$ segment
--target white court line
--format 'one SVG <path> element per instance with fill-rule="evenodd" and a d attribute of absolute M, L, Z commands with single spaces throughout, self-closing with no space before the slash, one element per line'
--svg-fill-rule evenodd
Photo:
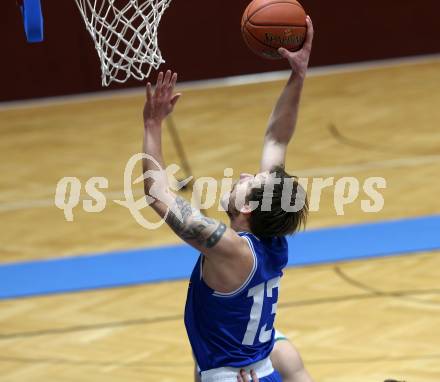
<path fill-rule="evenodd" d="M 55 198 L 55 184 L 54 187 L 54 193 L 52 198 L 40 199 L 30 200 L 16 201 L 4 203 L 0 203 L 0 213 L 21 210 L 29 208 L 41 208 L 52 207 L 56 208 L 54 200 Z M 125 196 L 123 191 L 119 191 L 115 192 L 111 192 L 105 193 L 106 200 L 124 200 Z M 140 197 L 145 194 L 141 191 L 137 192 L 133 191 L 133 197 Z M 84 199 L 80 199 L 81 203 Z M 89 197 L 86 198 L 89 199 Z"/>
<path fill-rule="evenodd" d="M 145 91 L 143 87 L 138 87 L 127 89 L 102 91 L 83 94 L 43 98 L 28 100 L 0 102 L 0 111 L 16 109 L 46 107 L 74 103 L 89 102 L 105 100 L 115 98 L 126 98 L 136 96 L 143 95 Z M 440 54 L 432 54 L 371 61 L 355 63 L 333 65 L 310 68 L 308 71 L 308 77 L 317 77 L 345 73 L 358 72 L 410 65 L 423 64 L 440 61 Z M 214 79 L 178 83 L 178 90 L 208 89 L 219 87 L 231 87 L 250 84 L 269 82 L 286 79 L 290 75 L 290 70 L 251 74 Z"/>
<path fill-rule="evenodd" d="M 324 167 L 301 170 L 292 173 L 299 177 L 317 177 L 338 175 L 350 173 L 354 173 L 379 169 L 406 167 L 413 167 L 422 165 L 440 163 L 440 155 L 432 155 L 430 156 L 422 156 L 410 157 L 378 161 L 365 162 L 363 163 L 330 167 Z"/>
<path fill-rule="evenodd" d="M 440 155 L 433 155 L 429 156 L 420 156 L 400 158 L 387 160 L 366 162 L 362 163 L 336 166 L 305 169 L 296 171 L 288 171 L 299 177 L 320 177 L 340 175 L 352 175 L 359 172 L 389 168 L 410 167 L 423 165 L 440 163 Z M 38 208 L 55 207 L 54 196 L 52 198 L 33 200 L 28 200 L 0 203 L 0 213 L 5 212 L 17 211 L 32 208 Z M 124 199 L 124 191 L 105 193 L 107 200 Z M 143 195 L 142 191 L 132 193 L 136 197 L 140 197 Z"/>

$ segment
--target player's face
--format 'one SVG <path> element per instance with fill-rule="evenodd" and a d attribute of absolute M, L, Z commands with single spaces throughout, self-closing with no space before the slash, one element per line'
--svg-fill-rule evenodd
<path fill-rule="evenodd" d="M 233 185 L 231 192 L 223 195 L 221 201 L 222 207 L 231 215 L 236 215 L 243 207 L 246 203 L 247 196 L 249 195 L 251 189 L 262 185 L 269 175 L 269 172 L 263 172 L 255 175 L 244 173 L 241 174 L 239 179 Z"/>

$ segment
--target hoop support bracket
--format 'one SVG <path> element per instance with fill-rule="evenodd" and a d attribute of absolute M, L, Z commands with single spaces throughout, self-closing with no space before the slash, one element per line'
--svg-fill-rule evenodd
<path fill-rule="evenodd" d="M 44 26 L 42 10 L 41 5 L 41 0 L 20 0 L 19 4 L 23 18 L 24 27 L 26 35 L 27 41 L 30 43 L 36 43 L 44 41 Z"/>

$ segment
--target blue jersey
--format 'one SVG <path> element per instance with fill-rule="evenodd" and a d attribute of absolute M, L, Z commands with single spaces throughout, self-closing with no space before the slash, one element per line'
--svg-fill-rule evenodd
<path fill-rule="evenodd" d="M 237 290 L 231 293 L 219 293 L 207 286 L 202 277 L 202 263 L 203 255 L 200 256 L 192 273 L 189 286 L 185 311 L 185 324 L 193 352 L 201 371 L 227 366 L 234 367 L 244 367 L 269 357 L 272 350 L 274 341 L 274 332 L 273 328 L 278 298 L 278 288 L 283 268 L 287 265 L 288 255 L 287 241 L 284 237 L 278 238 L 260 239 L 249 233 L 240 233 L 248 242 L 254 257 L 254 266 L 246 282 Z"/>

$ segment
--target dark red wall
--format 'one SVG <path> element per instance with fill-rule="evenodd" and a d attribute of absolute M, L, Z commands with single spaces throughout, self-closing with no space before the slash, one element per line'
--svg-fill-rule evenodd
<path fill-rule="evenodd" d="M 2 78 L 0 101 L 78 93 L 101 90 L 99 64 L 93 45 L 73 0 L 42 0 L 45 18 L 45 43 L 30 45 L 25 42 L 20 13 L 13 0 L 4 0 L 0 30 L 3 46 L 0 67 Z M 303 0 L 303 5 L 315 22 L 316 36 L 311 65 L 323 65 L 440 52 L 440 0 L 375 0 L 359 1 L 347 0 L 321 1 Z M 161 50 L 167 62 L 163 68 L 171 68 L 178 71 L 182 81 L 286 69 L 285 62 L 273 62 L 260 59 L 248 51 L 241 38 L 240 31 L 240 19 L 249 0 L 175 0 L 162 19 L 159 38 Z M 132 81 L 124 85 L 115 85 L 110 88 L 139 86 L 139 82 Z"/>

